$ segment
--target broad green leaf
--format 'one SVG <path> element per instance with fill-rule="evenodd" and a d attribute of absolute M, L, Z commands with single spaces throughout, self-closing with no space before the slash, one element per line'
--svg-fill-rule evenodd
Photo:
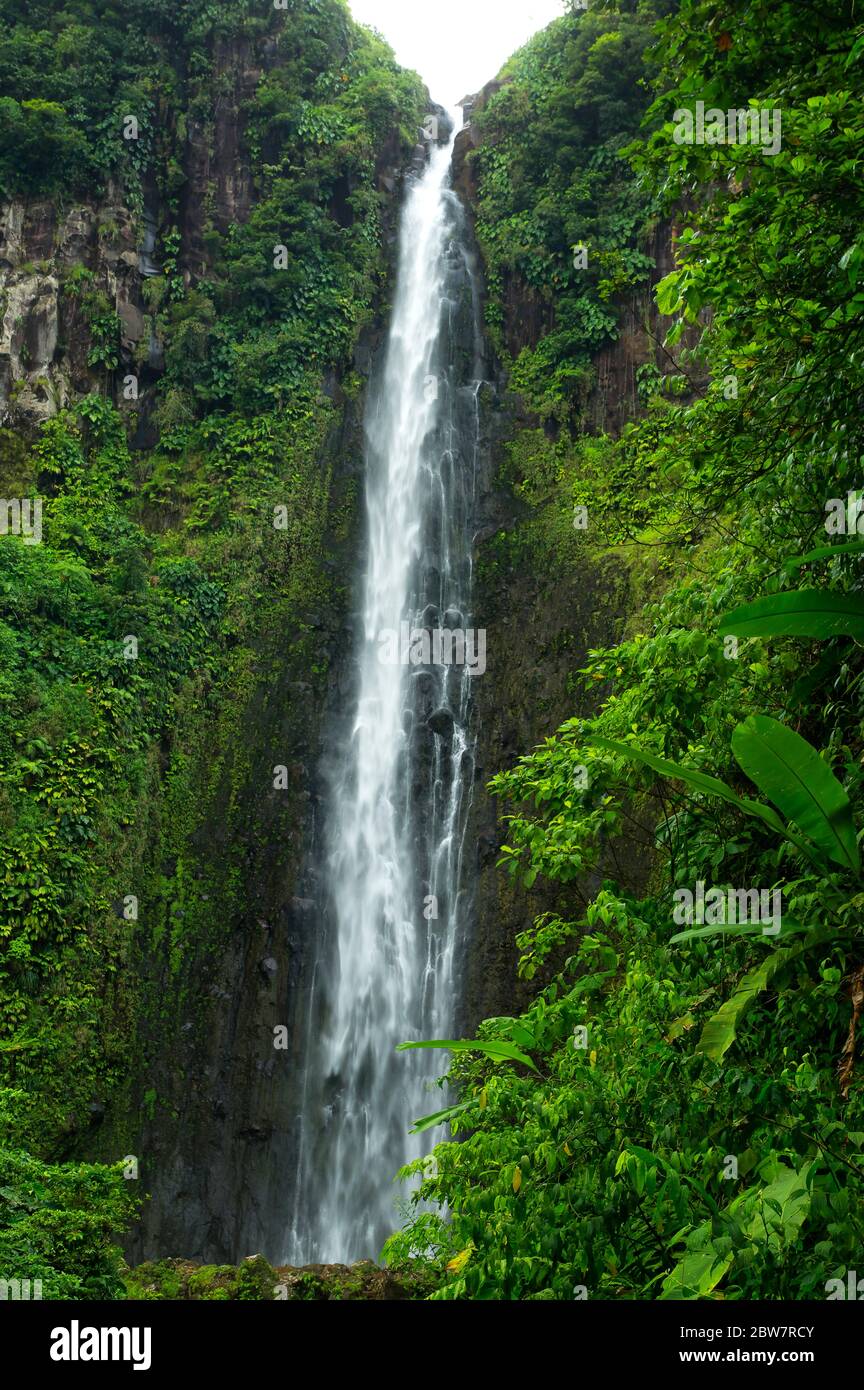
<path fill-rule="evenodd" d="M 809 1214 L 812 1199 L 809 1189 L 812 1163 L 807 1162 L 798 1173 L 783 1164 L 777 1164 L 777 1173 L 768 1185 L 751 1187 L 736 1197 L 727 1207 L 728 1214 L 744 1231 L 751 1242 L 767 1245 L 777 1255 L 798 1238 L 801 1227 Z M 690 1300 L 709 1296 L 729 1269 L 734 1258 L 734 1251 L 718 1250 L 713 1223 L 707 1220 L 686 1235 L 687 1251 L 664 1281 L 660 1298 L 664 1300 Z"/>
<path fill-rule="evenodd" d="M 633 745 L 593 736 L 585 740 L 591 744 L 643 763 L 664 776 L 682 781 L 710 795 L 718 796 L 751 817 L 757 818 L 790 841 L 810 858 L 812 853 L 808 846 L 790 831 L 772 808 L 756 801 L 740 797 L 720 779 L 673 763 L 643 751 Z"/>
<path fill-rule="evenodd" d="M 776 1251 L 795 1240 L 809 1213 L 812 1199 L 808 1187 L 808 1176 L 814 1164 L 806 1162 L 798 1173 L 781 1164 L 779 1175 L 764 1189 L 756 1195 L 756 1209 L 747 1230 L 752 1239 L 764 1239 L 770 1247 Z M 743 1207 L 746 1194 L 742 1194 L 741 1202 Z"/>
<path fill-rule="evenodd" d="M 808 925 L 783 918 L 779 933 L 764 933 L 762 923 L 752 922 L 728 924 L 724 923 L 704 926 L 680 932 L 670 938 L 670 944 L 680 944 L 717 935 L 730 935 L 751 936 L 775 942 L 812 929 Z"/>
<path fill-rule="evenodd" d="M 797 636 L 820 639 L 843 635 L 864 641 L 864 599 L 854 595 L 838 594 L 827 589 L 791 591 L 762 597 L 754 602 L 731 611 L 722 618 L 718 630 L 720 636 L 734 635 L 741 639 L 771 636 Z"/>
<path fill-rule="evenodd" d="M 533 1061 L 519 1050 L 514 1044 L 501 1040 L 432 1040 L 428 1041 L 407 1042 L 397 1045 L 396 1051 L 419 1049 L 446 1049 L 454 1052 L 479 1051 L 497 1062 L 509 1061 L 521 1063 L 536 1071 L 537 1069 Z"/>
<path fill-rule="evenodd" d="M 844 67 L 849 67 L 864 54 L 864 34 L 857 38 L 846 59 Z"/>
<path fill-rule="evenodd" d="M 833 861 L 845 869 L 860 872 L 860 860 L 850 801 L 844 788 L 814 748 L 795 731 L 768 716 L 752 715 L 736 728 L 732 736 L 732 751 L 740 767 L 772 802 Z"/>
<path fill-rule="evenodd" d="M 660 1301 L 686 1301 L 700 1299 L 709 1295 L 729 1270 L 733 1259 L 733 1253 L 719 1255 L 712 1247 L 706 1250 L 687 1253 L 664 1280 L 660 1297 Z"/>
<path fill-rule="evenodd" d="M 739 1023 L 760 993 L 767 989 L 776 974 L 812 946 L 830 938 L 832 931 L 819 929 L 808 934 L 803 940 L 791 946 L 780 948 L 764 959 L 757 967 L 742 978 L 734 993 L 706 1023 L 696 1049 L 718 1063 L 735 1039 Z"/>
<path fill-rule="evenodd" d="M 860 554 L 864 554 L 864 541 L 853 541 L 843 543 L 821 546 L 801 556 L 793 557 L 784 562 L 783 568 L 788 572 L 792 572 L 806 564 L 813 563 L 823 559 L 832 559 L 839 555 L 844 556 Z"/>
<path fill-rule="evenodd" d="M 478 1103 L 477 1099 L 473 1099 L 462 1102 L 416 1120 L 409 1133 L 416 1134 L 422 1133 L 427 1130 L 450 1120 L 457 1115 L 473 1107 Z"/>
<path fill-rule="evenodd" d="M 680 271 L 673 271 L 658 283 L 656 290 L 656 301 L 659 312 L 664 315 L 672 315 L 681 303 Z"/>

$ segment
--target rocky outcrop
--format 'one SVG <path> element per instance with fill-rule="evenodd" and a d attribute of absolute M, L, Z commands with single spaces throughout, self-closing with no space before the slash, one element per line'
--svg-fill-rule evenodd
<path fill-rule="evenodd" d="M 57 203 L 15 200 L 0 204 L 0 422 L 28 432 L 95 388 L 111 395 L 120 408 L 132 409 L 123 385 L 126 374 L 136 374 L 135 407 L 148 416 L 148 393 L 163 369 L 161 346 L 152 336 L 142 281 L 159 272 L 158 239 L 175 219 L 181 235 L 180 266 L 187 287 L 212 269 L 214 241 L 248 217 L 256 192 L 245 132 L 245 115 L 262 75 L 280 61 L 277 40 L 271 36 L 256 41 L 238 37 L 215 40 L 204 91 L 184 116 L 165 111 L 166 135 L 178 148 L 179 160 L 170 177 L 177 190 L 175 215 L 165 198 L 165 182 L 152 169 L 142 180 L 142 207 L 134 213 L 113 183 L 103 196 L 62 209 Z M 89 360 L 93 341 L 84 291 L 101 296 L 109 312 L 117 315 L 117 366 L 110 370 Z M 375 178 L 378 189 L 398 204 L 405 172 L 400 133 L 394 128 L 377 152 Z M 347 183 L 334 194 L 333 216 L 342 221 L 352 189 Z M 443 139 L 450 118 L 436 106 Z M 417 161 L 426 156 L 418 145 Z"/>
<path fill-rule="evenodd" d="M 87 284 L 103 294 L 119 320 L 119 339 L 126 364 L 131 371 L 144 330 L 136 226 L 130 210 L 110 194 L 104 201 L 78 204 L 64 210 L 53 203 L 8 201 L 0 209 L 0 422 L 31 430 L 104 381 L 104 375 L 88 361 L 92 338 L 77 289 L 83 285 L 74 272 L 87 271 L 93 278 Z"/>

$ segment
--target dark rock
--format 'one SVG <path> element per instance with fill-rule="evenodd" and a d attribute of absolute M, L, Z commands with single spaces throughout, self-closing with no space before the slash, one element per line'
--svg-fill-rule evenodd
<path fill-rule="evenodd" d="M 441 737 L 448 738 L 452 737 L 454 725 L 454 716 L 450 710 L 442 707 L 435 711 L 427 720 L 428 727 L 436 734 Z"/>

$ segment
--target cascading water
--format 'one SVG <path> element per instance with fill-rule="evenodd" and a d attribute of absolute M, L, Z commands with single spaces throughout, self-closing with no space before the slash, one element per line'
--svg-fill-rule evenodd
<path fill-rule="evenodd" d="M 474 776 L 470 727 L 472 671 L 483 672 L 486 653 L 471 620 L 471 519 L 479 434 L 478 394 L 483 373 L 476 283 L 461 204 L 450 186 L 451 144 L 433 148 L 427 167 L 410 188 L 402 214 L 396 293 L 384 363 L 370 387 L 366 417 L 366 499 L 368 532 L 358 664 L 356 718 L 332 785 L 328 813 L 327 871 L 332 903 L 330 931 L 317 960 L 309 1031 L 294 1214 L 286 1258 L 293 1264 L 374 1257 L 399 1222 L 392 1179 L 400 1166 L 428 1150 L 427 1136 L 409 1137 L 411 1121 L 442 1103 L 430 1084 L 446 1064 L 444 1053 L 394 1052 L 400 1041 L 449 1036 L 458 990 L 458 964 L 467 908 L 460 885 L 465 828 Z"/>

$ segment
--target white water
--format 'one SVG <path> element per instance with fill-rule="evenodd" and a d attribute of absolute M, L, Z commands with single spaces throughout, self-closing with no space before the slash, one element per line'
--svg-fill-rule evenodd
<path fill-rule="evenodd" d="M 331 946 L 319 956 L 314 992 L 321 1036 L 309 1039 L 295 1211 L 287 1258 L 296 1263 L 377 1257 L 384 1238 L 400 1224 L 392 1180 L 401 1165 L 419 1156 L 447 1133 L 409 1137 L 411 1122 L 447 1102 L 430 1083 L 447 1068 L 446 1052 L 394 1052 L 399 1041 L 450 1036 L 458 991 L 457 967 L 465 916 L 460 884 L 466 818 L 473 778 L 470 732 L 471 678 L 464 666 L 418 666 L 381 662 L 381 634 L 411 628 L 469 628 L 470 520 L 478 437 L 479 341 L 475 284 L 466 248 L 462 210 L 448 183 L 452 146 L 433 149 L 428 166 L 409 191 L 402 214 L 396 290 L 383 370 L 370 388 L 366 418 L 367 545 L 357 668 L 356 715 L 332 788 L 328 813 L 327 869 L 332 899 Z"/>

